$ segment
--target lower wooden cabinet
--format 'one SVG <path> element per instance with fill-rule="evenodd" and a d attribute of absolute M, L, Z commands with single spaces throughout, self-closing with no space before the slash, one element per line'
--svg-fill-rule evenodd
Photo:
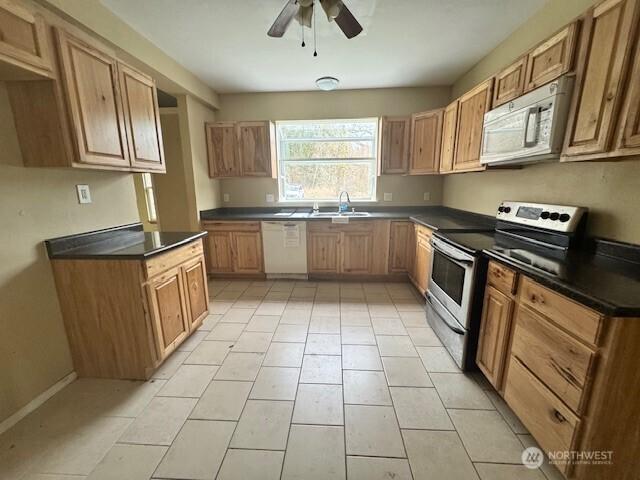
<path fill-rule="evenodd" d="M 310 232 L 308 236 L 308 268 L 311 273 L 332 273 L 337 274 L 340 270 L 340 259 L 339 255 L 340 233 L 336 232 Z"/>
<path fill-rule="evenodd" d="M 344 232 L 342 235 L 342 243 L 341 247 L 342 255 L 342 272 L 352 274 L 368 274 L 372 273 L 372 253 L 373 234 L 370 232 Z"/>
<path fill-rule="evenodd" d="M 420 225 L 415 225 L 415 250 L 413 268 L 410 272 L 410 277 L 414 285 L 423 296 L 426 293 L 430 276 L 432 249 L 430 242 L 431 230 Z"/>
<path fill-rule="evenodd" d="M 80 377 L 89 377 L 132 379 L 147 379 L 169 354 L 177 348 L 202 322 L 208 314 L 209 301 L 202 239 L 198 240 L 145 260 L 71 259 L 52 260 L 53 271 L 75 369 Z"/>
<path fill-rule="evenodd" d="M 413 260 L 415 256 L 415 242 L 414 223 L 405 221 L 392 221 L 390 227 L 389 262 L 389 272 L 394 273 L 408 273 L 413 267 Z"/>
<path fill-rule="evenodd" d="M 260 222 L 206 221 L 202 223 L 202 228 L 208 232 L 207 245 L 207 252 L 208 272 L 213 274 L 258 275 L 264 274 L 263 248 Z"/>

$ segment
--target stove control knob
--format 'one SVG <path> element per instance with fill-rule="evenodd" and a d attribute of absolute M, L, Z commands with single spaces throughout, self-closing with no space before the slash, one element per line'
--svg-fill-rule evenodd
<path fill-rule="evenodd" d="M 550 214 L 551 213 L 547 211 L 543 211 L 539 217 L 545 220 L 549 218 Z"/>
<path fill-rule="evenodd" d="M 510 207 L 504 207 L 504 212 L 506 213 L 510 213 L 511 209 Z"/>
<path fill-rule="evenodd" d="M 560 215 L 558 212 L 555 212 L 551 213 L 549 218 L 553 221 L 557 221 L 559 219 Z"/>
<path fill-rule="evenodd" d="M 502 213 L 503 211 L 504 213 L 504 208 L 505 207 L 501 206 L 498 208 L 498 212 Z"/>
<path fill-rule="evenodd" d="M 559 220 L 562 222 L 566 222 L 570 220 L 571 216 L 569 214 L 565 213 L 564 213 L 559 216 Z"/>

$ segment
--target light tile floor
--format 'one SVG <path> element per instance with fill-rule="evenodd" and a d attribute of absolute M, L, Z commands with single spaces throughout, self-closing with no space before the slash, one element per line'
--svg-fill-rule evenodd
<path fill-rule="evenodd" d="M 268 281 L 212 281 L 211 313 L 201 328 L 172 355 L 148 382 L 84 379 L 76 381 L 0 437 L 0 480 L 45 480 L 252 479 L 363 479 L 531 480 L 560 479 L 560 474 L 546 462 L 540 470 L 528 470 L 519 463 L 522 449 L 533 444 L 532 437 L 479 373 L 462 374 L 427 324 L 422 303 L 410 284 Z"/>

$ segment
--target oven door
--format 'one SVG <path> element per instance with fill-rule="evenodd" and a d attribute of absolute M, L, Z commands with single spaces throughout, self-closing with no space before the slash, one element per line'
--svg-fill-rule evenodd
<path fill-rule="evenodd" d="M 475 257 L 464 252 L 437 238 L 432 237 L 432 265 L 429 282 L 428 290 L 440 303 L 465 329 L 469 329 L 469 320 L 475 272 Z"/>

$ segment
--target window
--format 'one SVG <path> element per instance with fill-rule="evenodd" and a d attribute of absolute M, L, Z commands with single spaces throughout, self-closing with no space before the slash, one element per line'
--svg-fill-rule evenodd
<path fill-rule="evenodd" d="M 377 168 L 377 145 L 378 119 L 373 118 L 365 119 L 294 121 L 277 122 L 277 148 L 279 179 L 279 201 L 337 201 L 340 192 L 345 190 L 349 193 L 351 200 L 375 200 Z"/>
<path fill-rule="evenodd" d="M 149 223 L 157 223 L 157 214 L 155 200 L 154 189 L 151 174 L 149 173 L 142 173 L 142 179 L 145 196 L 146 205 L 147 209 L 147 215 Z"/>

